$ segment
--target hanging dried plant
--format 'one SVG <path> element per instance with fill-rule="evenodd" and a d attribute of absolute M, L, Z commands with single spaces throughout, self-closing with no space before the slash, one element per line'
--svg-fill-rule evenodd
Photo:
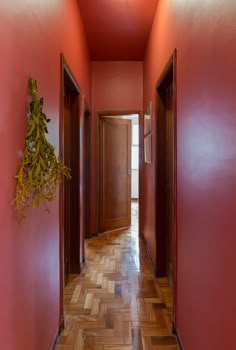
<path fill-rule="evenodd" d="M 48 133 L 47 124 L 51 120 L 42 112 L 43 104 L 43 98 L 39 98 L 37 92 L 37 81 L 30 78 L 29 81 L 29 91 L 31 99 L 30 106 L 30 117 L 28 122 L 25 140 L 25 149 L 21 161 L 19 170 L 15 178 L 17 183 L 16 188 L 16 193 L 13 202 L 18 214 L 18 218 L 20 222 L 26 218 L 26 208 L 38 206 L 43 202 L 48 212 L 49 210 L 47 203 L 53 201 L 55 197 L 57 187 L 63 175 L 70 180 L 70 169 L 63 164 L 55 155 L 55 149 L 48 141 L 45 134 Z"/>

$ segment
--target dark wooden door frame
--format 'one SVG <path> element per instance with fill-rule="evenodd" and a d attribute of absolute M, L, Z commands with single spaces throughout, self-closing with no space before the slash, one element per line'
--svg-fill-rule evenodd
<path fill-rule="evenodd" d="M 80 141 L 79 145 L 80 149 L 79 155 L 80 163 L 79 177 L 80 181 L 80 185 L 78 191 L 79 191 L 80 209 L 80 248 L 80 271 L 82 270 L 83 264 L 85 260 L 84 251 L 85 226 L 86 225 L 85 216 L 87 213 L 87 208 L 85 204 L 85 195 L 86 197 L 85 188 L 85 179 L 87 168 L 86 170 L 85 155 L 85 148 L 86 144 L 85 135 L 85 118 L 91 118 L 90 106 L 84 96 L 80 95 L 80 114 L 79 135 Z M 91 212 L 91 199 L 89 205 L 89 209 Z M 91 182 L 89 185 L 91 186 Z M 90 132 L 91 134 L 91 129 Z"/>
<path fill-rule="evenodd" d="M 99 121 L 100 117 L 104 116 L 115 116 L 120 117 L 118 116 L 137 114 L 139 119 L 139 178 L 139 235 L 143 237 L 143 230 L 142 209 L 143 195 L 142 191 L 143 187 L 143 142 L 142 138 L 143 132 L 143 117 L 142 119 L 143 113 L 139 110 L 119 110 L 117 111 L 99 111 L 95 113 L 95 182 L 96 190 L 95 197 L 96 195 L 95 202 L 95 220 L 96 234 L 98 234 L 99 220 Z"/>
<path fill-rule="evenodd" d="M 84 172 L 83 176 L 84 180 L 84 194 L 83 199 L 85 208 L 84 211 L 84 228 L 85 238 L 91 238 L 91 206 L 92 202 L 91 193 L 91 183 L 92 175 L 91 158 L 92 142 L 91 144 L 92 136 L 92 117 L 90 109 L 88 104 L 86 100 L 84 102 L 84 159 Z M 88 136 L 88 140 L 87 141 L 86 136 Z M 88 146 L 88 151 L 87 149 Z"/>
<path fill-rule="evenodd" d="M 176 124 L 177 106 L 176 77 L 176 65 L 177 59 L 176 48 L 173 52 L 156 84 L 155 90 L 156 102 L 156 118 L 158 118 L 158 89 L 160 88 L 170 72 L 171 72 L 173 81 L 173 92 L 174 134 L 174 142 L 173 140 L 174 148 L 174 215 L 174 256 L 173 291 L 173 299 L 174 305 L 173 312 L 174 330 L 175 328 L 176 318 L 176 314 L 177 282 L 177 131 Z M 159 227 L 158 216 L 162 212 L 160 200 L 159 202 L 157 198 L 158 192 L 160 189 L 158 183 L 158 176 L 161 170 L 159 166 L 159 162 L 158 145 L 159 140 L 157 140 L 156 145 L 156 155 L 155 168 L 156 196 L 156 248 L 157 254 L 156 267 L 156 273 L 157 277 L 161 277 L 165 276 L 166 272 L 166 265 L 165 246 L 166 242 L 163 234 L 162 227 Z M 161 137 L 158 130 L 159 126 L 157 121 L 156 126 L 156 138 Z"/>
<path fill-rule="evenodd" d="M 69 82 L 69 88 L 75 93 L 76 105 L 74 112 L 78 118 L 77 123 L 78 131 L 78 135 L 80 138 L 80 143 L 81 143 L 80 118 L 81 120 L 81 106 L 82 102 L 81 95 L 81 91 L 79 86 L 63 54 L 61 54 L 61 78 L 60 101 L 60 107 L 59 130 L 59 155 L 61 159 L 63 159 L 64 149 L 64 101 L 65 87 Z M 59 246 L 59 264 L 60 272 L 59 270 L 60 278 L 60 307 L 59 314 L 60 330 L 64 329 L 64 231 L 63 214 L 64 216 L 63 207 L 63 182 L 60 186 L 59 197 L 60 231 Z M 78 189 L 80 188 L 81 168 L 80 162 L 78 162 L 79 168 L 78 167 L 76 176 L 78 184 Z M 80 212 L 81 200 L 80 193 L 78 195 L 78 208 Z M 76 272 L 80 272 L 80 267 L 77 263 Z M 79 145 L 78 154 L 81 155 L 81 144 Z M 78 251 L 81 251 L 81 247 L 78 246 Z M 81 225 L 80 220 L 78 225 Z M 81 227 L 79 227 L 79 228 L 81 232 Z M 81 242 L 79 242 L 80 246 L 81 246 Z M 80 216 L 78 213 L 78 218 Z"/>

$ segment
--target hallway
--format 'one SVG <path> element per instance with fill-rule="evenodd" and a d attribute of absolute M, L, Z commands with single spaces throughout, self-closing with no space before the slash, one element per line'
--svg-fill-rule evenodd
<path fill-rule="evenodd" d="M 170 331 L 171 304 L 166 280 L 157 280 L 154 276 L 165 276 L 174 281 L 175 332 L 184 350 L 235 350 L 236 278 L 236 222 L 235 218 L 236 198 L 236 101 L 235 96 L 236 74 L 236 0 L 230 0 L 50 0 L 0 0 L 1 74 L 0 137 L 2 168 L 1 174 L 0 219 L 1 229 L 0 266 L 2 278 L 0 309 L 0 350 L 95 349 L 99 350 L 162 349 L 176 350 L 175 340 Z M 141 178 L 139 190 L 142 238 L 139 243 L 137 226 L 133 225 L 132 230 L 111 232 L 97 236 L 99 229 L 99 197 L 101 174 L 99 167 L 100 116 L 128 115 L 139 114 L 139 166 Z M 39 109 L 50 121 L 46 130 L 35 126 L 33 133 L 39 146 L 39 131 L 47 131 L 46 138 L 54 149 L 56 157 L 72 169 L 72 182 L 68 182 L 68 197 L 63 194 L 63 181 L 56 191 L 54 201 L 47 202 L 48 212 L 44 205 L 28 206 L 39 187 L 32 188 L 31 174 L 40 184 L 40 188 L 49 189 L 48 173 L 43 171 L 45 159 L 49 170 L 52 164 L 43 147 L 35 148 L 27 137 L 32 114 L 28 84 L 30 77 L 38 82 L 38 95 L 43 103 Z M 19 180 L 16 176 L 29 146 L 34 155 L 40 149 L 40 163 L 30 162 L 22 179 L 33 191 L 24 190 L 27 217 L 23 226 L 16 219 L 20 213 L 13 205 Z M 82 275 L 71 275 L 65 291 L 65 310 L 62 311 L 64 271 L 79 274 L 84 258 L 84 236 L 86 252 L 85 266 Z M 64 323 L 64 311 L 66 316 L 66 327 L 57 345 L 59 331 Z M 111 198 L 107 206 L 109 214 L 115 199 Z M 167 207 L 174 220 L 166 220 Z M 67 206 L 69 215 L 65 221 L 63 210 Z M 168 173 L 172 179 L 169 184 L 165 178 Z M 124 145 L 117 131 L 117 140 Z M 129 222 L 118 227 L 130 226 Z"/>
<path fill-rule="evenodd" d="M 144 242 L 138 238 L 138 202 L 132 202 L 132 225 L 130 229 L 104 233 L 85 241 L 85 248 L 86 262 L 81 276 L 71 275 L 68 284 L 65 289 L 65 320 L 66 326 L 60 337 L 56 350 L 152 350 L 179 350 L 171 329 L 172 300 L 170 290 L 165 279 L 156 279 L 154 275 Z"/>

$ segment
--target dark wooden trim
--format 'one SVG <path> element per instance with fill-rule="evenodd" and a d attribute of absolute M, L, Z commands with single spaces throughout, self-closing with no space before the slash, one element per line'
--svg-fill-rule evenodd
<path fill-rule="evenodd" d="M 62 52 L 61 55 L 61 68 L 63 75 L 63 81 L 62 81 L 64 84 L 64 71 L 66 71 L 71 81 L 72 85 L 76 90 L 77 93 L 80 94 L 81 94 L 81 90 L 77 81 L 69 65 L 66 60 Z"/>
<path fill-rule="evenodd" d="M 103 116 L 119 116 L 137 114 L 139 117 L 139 126 L 143 124 L 142 119 L 143 113 L 139 110 L 120 110 L 116 111 L 99 111 L 95 112 L 95 183 L 96 189 L 95 197 L 96 195 L 95 202 L 95 222 L 96 230 L 93 234 L 97 235 L 99 230 L 99 179 L 100 175 L 99 174 L 99 118 Z M 139 209 L 142 208 L 142 194 L 143 172 L 143 158 L 142 139 L 141 135 L 142 129 L 139 136 L 140 137 L 139 141 L 139 158 L 140 162 L 139 173 Z M 140 215 L 140 209 L 139 212 L 139 233 L 141 237 L 143 234 L 141 230 L 142 226 L 142 215 Z M 141 188 L 141 193 L 140 191 Z"/>
<path fill-rule="evenodd" d="M 150 252 L 149 248 L 144 235 L 140 235 L 140 238 L 144 241 L 148 257 L 151 263 L 152 268 L 153 270 L 153 272 L 156 276 L 157 272 L 157 271 L 152 258 Z"/>
<path fill-rule="evenodd" d="M 174 50 L 165 66 L 159 78 L 156 83 L 155 87 L 155 91 L 158 90 L 159 86 L 161 85 L 168 73 L 172 66 L 175 68 L 176 68 L 176 66 L 175 62 L 176 62 L 177 51 L 175 48 Z"/>
<path fill-rule="evenodd" d="M 173 329 L 173 333 L 175 334 L 180 350 L 184 350 L 184 348 L 179 335 L 178 332 L 178 331 L 175 327 L 174 325 Z"/>
<path fill-rule="evenodd" d="M 177 282 L 178 284 L 177 275 L 177 267 L 178 259 L 177 261 L 178 256 L 177 252 L 178 252 L 177 248 L 178 242 L 178 236 L 177 232 L 178 228 L 177 219 L 177 50 L 175 49 L 173 53 L 173 99 L 174 121 L 174 126 L 175 124 L 174 133 L 174 225 L 175 223 L 174 232 L 175 255 L 174 260 L 174 296 L 173 294 L 174 301 L 173 299 L 174 305 L 173 312 L 174 324 L 176 325 L 177 302 Z"/>
<path fill-rule="evenodd" d="M 61 183 L 59 190 L 59 221 L 60 219 L 59 228 L 59 266 L 60 270 L 59 274 L 60 280 L 60 299 L 59 320 L 59 324 L 64 324 L 64 304 L 63 300 L 64 296 L 64 269 L 63 246 L 63 201 L 63 187 Z M 63 130 L 63 126 L 64 104 L 64 57 L 62 53 L 60 58 L 61 62 L 61 75 L 60 79 L 61 83 L 60 92 L 60 106 L 59 129 L 59 155 L 62 160 L 63 144 L 63 137 L 64 139 Z"/>
<path fill-rule="evenodd" d="M 143 112 L 140 112 L 139 115 L 139 235 L 140 237 L 144 237 L 143 223 L 143 196 L 144 198 L 143 191 L 143 182 L 144 162 L 144 140 L 143 135 L 144 123 Z"/>
<path fill-rule="evenodd" d="M 177 294 L 177 126 L 177 100 L 176 77 L 177 49 L 175 49 L 172 54 L 164 68 L 155 86 L 155 91 L 156 101 L 155 112 L 157 117 L 158 112 L 157 99 L 157 92 L 158 90 L 164 82 L 170 71 L 172 70 L 173 77 L 173 95 L 174 129 L 174 244 L 175 248 L 174 255 L 174 274 L 173 279 L 174 283 L 173 292 L 173 301 L 174 305 L 173 314 L 174 326 L 176 323 L 176 316 Z M 158 224 L 156 219 L 156 225 L 157 243 L 156 249 L 157 253 L 157 258 L 156 262 L 157 270 L 157 276 L 163 275 L 163 265 L 161 261 L 160 256 L 162 256 L 164 251 L 163 240 L 158 233 Z M 156 147 L 155 164 L 155 178 L 156 186 L 158 182 L 157 175 L 159 170 L 158 168 L 158 151 Z M 158 209 L 158 204 L 156 200 L 156 212 Z M 158 122 L 157 124 L 156 133 L 158 132 Z"/>
<path fill-rule="evenodd" d="M 156 269 L 152 259 L 151 256 L 146 240 L 144 236 L 141 236 L 143 237 L 139 237 L 144 241 L 146 249 L 149 259 L 151 263 L 151 264 L 154 274 L 156 274 Z M 176 337 L 180 350 L 184 350 L 184 348 L 182 344 L 181 340 L 179 336 L 178 331 L 176 327 L 176 322 L 174 322 L 172 326 L 173 326 L 173 333 Z"/>
<path fill-rule="evenodd" d="M 121 116 L 126 115 L 139 114 L 140 116 L 141 111 L 139 110 L 119 110 L 117 111 L 97 111 L 96 113 L 99 117 L 102 116 Z"/>
<path fill-rule="evenodd" d="M 95 231 L 94 229 L 93 235 L 98 235 L 99 231 L 99 180 L 100 176 L 99 171 L 99 160 L 100 162 L 99 153 L 99 115 L 100 117 L 99 113 L 95 113 L 94 123 L 95 137 L 95 153 L 94 151 L 95 158 L 95 184 L 95 199 L 94 203 L 95 207 L 95 213 L 94 217 L 95 223 L 94 221 L 95 227 Z"/>
<path fill-rule="evenodd" d="M 60 330 L 59 330 L 54 341 L 52 348 L 52 350 L 56 350 L 56 349 L 59 339 L 61 333 Z"/>
<path fill-rule="evenodd" d="M 64 104 L 65 84 L 64 73 L 66 72 L 68 77 L 70 80 L 73 88 L 75 92 L 76 92 L 80 95 L 81 90 L 63 54 L 61 53 L 60 57 L 61 65 L 61 75 L 60 79 L 61 83 L 60 92 L 60 104 L 59 127 L 59 156 L 62 160 L 63 155 L 64 139 L 63 129 L 64 117 Z M 64 296 L 64 258 L 63 227 L 63 187 L 61 182 L 59 190 L 59 227 L 60 225 L 59 232 L 59 269 L 60 269 L 59 273 L 60 279 L 60 302 L 59 317 L 60 329 L 64 329 L 64 300 L 63 302 Z"/>
<path fill-rule="evenodd" d="M 64 314 L 61 320 L 59 328 L 59 333 L 58 331 L 59 335 L 63 332 L 63 331 L 65 328 L 65 321 Z"/>
<path fill-rule="evenodd" d="M 83 200 L 86 207 L 85 209 L 90 211 L 88 213 L 84 211 L 84 238 L 88 238 L 92 236 L 91 231 L 91 221 L 92 199 L 91 187 L 92 175 L 92 152 L 91 154 L 92 148 L 92 115 L 91 110 L 88 103 L 86 99 L 84 99 L 84 134 L 83 132 L 84 138 L 84 162 L 83 166 L 84 172 L 83 177 L 84 175 L 84 195 Z M 89 175 L 87 179 L 87 166 L 88 158 L 87 148 L 88 144 L 86 138 L 86 133 L 88 130 L 88 125 L 89 127 Z M 86 191 L 87 189 L 89 192 L 89 196 L 87 196 Z"/>

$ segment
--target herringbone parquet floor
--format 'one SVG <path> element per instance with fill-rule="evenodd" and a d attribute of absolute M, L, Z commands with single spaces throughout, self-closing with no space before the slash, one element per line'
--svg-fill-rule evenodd
<path fill-rule="evenodd" d="M 153 273 L 150 261 L 147 255 L 144 242 L 138 238 L 138 203 L 132 203 L 132 225 L 130 229 L 104 233 L 85 241 L 86 264 L 81 275 L 71 275 L 65 290 L 65 320 L 66 326 L 60 337 L 56 350 L 178 350 L 176 339 L 172 334 L 172 324 L 171 320 L 172 308 L 172 300 L 171 293 L 166 279 L 156 279 Z"/>

